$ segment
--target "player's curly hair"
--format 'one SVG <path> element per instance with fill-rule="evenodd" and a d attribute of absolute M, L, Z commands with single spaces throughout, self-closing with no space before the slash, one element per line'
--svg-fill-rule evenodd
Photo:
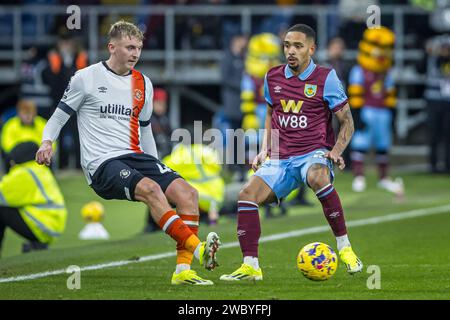
<path fill-rule="evenodd" d="M 110 30 L 108 34 L 108 40 L 110 41 L 113 39 L 118 39 L 118 40 L 125 36 L 130 37 L 134 37 L 141 41 L 143 41 L 144 37 L 143 33 L 137 26 L 132 23 L 122 20 L 119 21 L 112 24 Z"/>

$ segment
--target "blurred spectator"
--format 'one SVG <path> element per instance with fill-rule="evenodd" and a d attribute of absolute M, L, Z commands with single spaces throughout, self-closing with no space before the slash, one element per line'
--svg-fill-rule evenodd
<path fill-rule="evenodd" d="M 21 66 L 20 96 L 21 96 L 34 101 L 37 106 L 37 114 L 48 119 L 52 101 L 48 95 L 49 89 L 43 84 L 42 75 L 43 71 L 47 66 L 46 55 L 47 49 L 42 46 L 33 46 L 28 49 Z"/>
<path fill-rule="evenodd" d="M 443 171 L 450 174 L 450 76 L 450 36 L 447 34 L 435 37 L 429 40 L 426 47 L 427 55 L 427 77 L 425 95 L 428 105 L 428 134 L 430 151 L 429 155 L 430 171 L 436 173 Z M 439 169 L 439 163 L 442 158 L 444 167 Z M 441 144 L 443 148 L 443 157 L 440 157 L 441 152 Z"/>
<path fill-rule="evenodd" d="M 85 68 L 88 64 L 88 58 L 87 53 L 71 35 L 67 33 L 62 33 L 57 41 L 56 48 L 50 50 L 47 55 L 48 63 L 48 67 L 43 72 L 43 81 L 51 87 L 51 96 L 53 104 L 53 108 L 55 108 L 62 96 L 64 91 L 65 90 L 70 79 L 76 71 Z"/>
<path fill-rule="evenodd" d="M 346 49 L 345 43 L 343 39 L 339 37 L 335 37 L 330 40 L 327 47 L 327 59 L 324 65 L 331 68 L 335 69 L 336 73 L 343 84 L 345 89 L 347 86 L 347 82 L 350 70 L 353 64 L 351 61 L 346 61 L 343 56 Z"/>
<path fill-rule="evenodd" d="M 240 108 L 241 98 L 241 81 L 244 68 L 244 56 L 247 43 L 247 36 L 240 34 L 236 34 L 232 37 L 229 48 L 224 53 L 224 57 L 221 62 L 221 70 L 222 86 L 221 91 L 222 99 L 222 103 L 221 107 L 215 115 L 213 120 L 215 128 L 221 130 L 222 134 L 225 139 L 224 144 L 227 154 L 233 155 L 233 162 L 229 168 L 231 171 L 240 173 L 242 180 L 244 175 L 239 168 L 243 167 L 237 164 L 236 153 L 237 147 L 235 143 L 229 143 L 226 133 L 226 129 L 237 129 L 241 127 L 242 115 Z M 228 148 L 234 146 L 233 150 Z"/>
<path fill-rule="evenodd" d="M 43 80 L 50 88 L 50 95 L 52 102 L 52 107 L 49 114 L 53 113 L 69 84 L 70 79 L 76 71 L 85 68 L 88 64 L 88 59 L 86 51 L 82 49 L 79 43 L 68 33 L 63 33 L 59 38 L 57 42 L 56 48 L 49 51 L 47 56 L 48 60 L 48 67 L 43 72 Z M 69 158 L 75 156 L 70 167 L 80 168 L 80 149 L 78 135 L 78 130 L 76 122 L 76 117 L 72 117 L 61 131 L 60 140 L 60 149 L 58 161 L 60 169 L 69 167 Z"/>
<path fill-rule="evenodd" d="M 0 251 L 7 226 L 29 241 L 23 245 L 22 252 L 47 249 L 49 244 L 61 235 L 65 228 L 67 213 L 63 196 L 51 171 L 47 166 L 38 165 L 34 159 L 39 146 L 32 142 L 26 142 L 17 145 L 10 151 L 11 171 L 2 178 L 0 182 Z"/>
<path fill-rule="evenodd" d="M 172 130 L 170 126 L 170 121 L 167 115 L 168 97 L 167 91 L 161 88 L 154 88 L 153 109 L 153 113 L 151 119 L 151 125 L 158 153 L 158 158 L 161 159 L 171 153 L 172 148 L 172 144 L 171 139 Z"/>
<path fill-rule="evenodd" d="M 35 101 L 22 99 L 17 103 L 17 116 L 10 119 L 3 126 L 1 134 L 1 146 L 4 163 L 4 168 L 7 173 L 9 170 L 9 154 L 14 147 L 21 143 L 28 141 L 35 142 L 38 146 L 41 142 L 42 136 L 46 121 L 45 119 L 37 115 L 37 108 L 34 102 Z"/>

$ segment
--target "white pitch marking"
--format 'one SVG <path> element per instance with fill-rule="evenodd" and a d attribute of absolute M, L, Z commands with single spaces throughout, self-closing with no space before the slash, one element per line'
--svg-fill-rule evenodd
<path fill-rule="evenodd" d="M 436 214 L 449 213 L 450 211 L 450 205 L 447 205 L 438 207 L 418 209 L 409 211 L 357 220 L 349 221 L 346 222 L 347 227 L 354 227 L 363 226 L 418 217 Z M 168 252 L 164 253 L 140 257 L 139 260 L 125 260 L 87 266 L 80 268 L 80 271 L 98 270 L 107 268 L 118 267 L 130 264 L 157 260 L 176 256 L 176 252 Z M 329 231 L 331 227 L 327 226 L 318 226 L 282 233 L 261 237 L 260 242 L 267 242 L 274 241 L 311 234 Z M 17 276 L 6 278 L 0 278 L 0 283 L 16 282 L 30 280 L 64 274 L 66 273 L 66 269 L 59 269 L 57 270 L 25 275 Z M 239 242 L 230 242 L 221 246 L 221 249 L 237 247 L 239 246 Z"/>

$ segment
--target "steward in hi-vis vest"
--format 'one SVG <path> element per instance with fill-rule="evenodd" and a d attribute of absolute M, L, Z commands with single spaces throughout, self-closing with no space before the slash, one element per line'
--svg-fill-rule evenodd
<path fill-rule="evenodd" d="M 32 142 L 26 142 L 18 145 L 10 152 L 11 164 L 11 170 L 7 175 L 3 176 L 0 182 L 0 246 L 3 239 L 6 228 L 9 227 L 17 233 L 31 242 L 24 246 L 24 250 L 45 248 L 63 233 L 66 224 L 67 212 L 63 196 L 51 171 L 48 167 L 39 165 L 33 160 L 39 146 Z"/>

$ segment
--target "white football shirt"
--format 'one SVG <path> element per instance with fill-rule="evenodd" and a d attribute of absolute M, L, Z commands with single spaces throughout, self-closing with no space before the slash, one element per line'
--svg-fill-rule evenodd
<path fill-rule="evenodd" d="M 131 74 L 123 76 L 117 74 L 109 68 L 105 62 L 99 62 L 77 72 L 71 79 L 58 107 L 70 115 L 76 112 L 80 139 L 81 165 L 90 185 L 92 176 L 103 161 L 129 153 L 142 152 L 139 126 L 132 123 L 133 105 L 132 78 Z M 153 88 L 150 79 L 144 75 L 145 83 L 145 100 L 144 105 L 138 116 L 140 127 L 149 125 L 153 107 Z"/>

